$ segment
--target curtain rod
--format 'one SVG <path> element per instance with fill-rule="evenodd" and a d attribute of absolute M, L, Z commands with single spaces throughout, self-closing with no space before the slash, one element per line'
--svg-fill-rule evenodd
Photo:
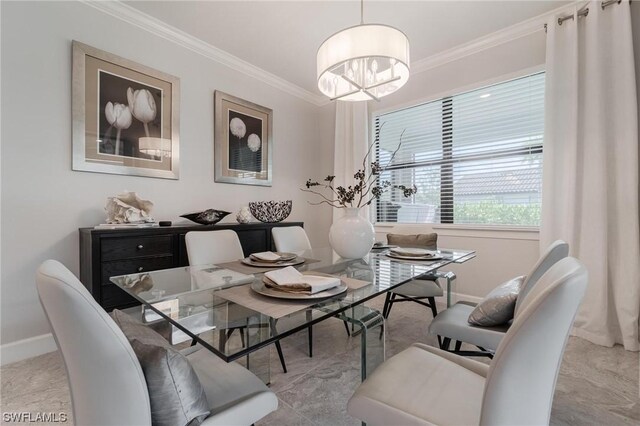
<path fill-rule="evenodd" d="M 606 0 L 601 2 L 601 6 L 602 10 L 614 4 L 620 4 L 623 0 Z M 575 19 L 575 14 L 571 14 L 569 15 L 557 18 L 558 25 L 562 25 L 563 21 L 571 20 Z M 589 12 L 589 7 L 585 7 L 577 12 L 578 18 L 587 16 Z M 545 33 L 547 30 L 547 25 L 545 22 L 544 27 Z M 628 1 L 631 3 L 631 0 Z"/>

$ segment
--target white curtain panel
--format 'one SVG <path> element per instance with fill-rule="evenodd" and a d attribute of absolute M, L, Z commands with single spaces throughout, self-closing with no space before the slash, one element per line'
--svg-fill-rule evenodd
<path fill-rule="evenodd" d="M 612 5 L 603 10 L 600 2 L 588 2 L 588 16 L 565 21 L 560 25 L 553 19 L 547 25 L 545 122 L 542 218 L 540 240 L 542 251 L 555 239 L 562 238 L 570 244 L 571 253 L 585 264 L 589 272 L 589 287 L 576 319 L 572 333 L 600 345 L 611 346 L 617 343 L 632 351 L 639 351 L 640 276 L 638 117 L 630 9 L 628 2 Z"/>
<path fill-rule="evenodd" d="M 354 174 L 360 169 L 369 146 L 369 132 L 368 127 L 369 119 L 367 102 L 358 102 L 336 101 L 336 107 L 334 161 L 335 186 L 342 186 L 347 187 L 355 184 Z M 344 209 L 334 209 L 333 220 L 335 221 L 344 214 Z M 360 215 L 370 220 L 369 207 L 360 210 Z"/>

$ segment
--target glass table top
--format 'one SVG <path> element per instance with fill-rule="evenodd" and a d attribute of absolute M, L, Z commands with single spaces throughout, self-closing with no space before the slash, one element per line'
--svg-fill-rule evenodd
<path fill-rule="evenodd" d="M 247 286 L 262 280 L 262 273 L 248 274 L 217 265 L 200 265 L 111 277 L 111 281 L 142 303 L 142 319 L 148 324 L 169 321 L 174 330 L 174 338 L 181 341 L 194 339 L 227 361 L 234 360 L 316 323 L 338 314 L 349 317 L 354 321 L 370 316 L 373 310 L 363 305 L 366 301 L 420 276 L 437 270 L 451 263 L 462 263 L 476 256 L 474 251 L 439 249 L 442 260 L 430 261 L 402 261 L 385 256 L 386 251 L 372 252 L 362 259 L 346 260 L 335 254 L 331 248 L 320 248 L 298 253 L 309 261 L 295 268 L 301 271 L 314 271 L 364 281 L 363 286 L 327 299 L 298 301 L 273 299 L 273 304 L 288 304 L 287 309 L 296 311 L 283 317 L 278 317 L 244 306 L 241 300 L 230 301 L 221 296 L 223 289 L 239 286 Z M 237 329 L 242 339 L 228 340 Z M 260 296 L 269 302 L 271 298 Z M 248 293 L 247 297 L 257 297 Z M 255 308 L 255 304 L 245 304 Z"/>

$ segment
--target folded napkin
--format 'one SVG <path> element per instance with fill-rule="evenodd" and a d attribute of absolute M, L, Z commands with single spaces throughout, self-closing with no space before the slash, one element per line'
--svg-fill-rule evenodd
<path fill-rule="evenodd" d="M 253 257 L 260 260 L 267 261 L 275 261 L 280 260 L 281 256 L 278 254 L 274 253 L 270 251 L 265 252 L 253 253 L 252 256 Z"/>
<path fill-rule="evenodd" d="M 267 272 L 264 274 L 266 278 L 263 282 L 269 287 L 277 290 L 295 293 L 300 293 L 313 294 L 333 288 L 341 284 L 341 280 L 337 277 L 318 276 L 310 275 L 304 275 L 294 268 L 290 266 L 282 269 Z"/>
<path fill-rule="evenodd" d="M 404 256 L 419 256 L 432 257 L 437 255 L 437 252 L 419 248 L 408 248 L 396 247 L 389 250 L 394 254 Z"/>

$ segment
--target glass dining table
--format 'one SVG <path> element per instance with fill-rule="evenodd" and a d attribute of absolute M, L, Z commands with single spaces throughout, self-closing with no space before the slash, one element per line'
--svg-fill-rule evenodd
<path fill-rule="evenodd" d="M 338 276 L 347 286 L 347 291 L 334 296 L 320 299 L 285 299 L 269 297 L 258 293 L 262 283 L 264 268 L 254 270 L 241 262 L 183 267 L 111 277 L 111 281 L 140 302 L 143 322 L 168 327 L 173 344 L 190 340 L 193 345 L 199 344 L 227 362 L 239 361 L 266 383 L 270 383 L 270 351 L 268 346 L 286 337 L 333 317 L 350 324 L 352 335 L 360 335 L 361 379 L 365 379 L 385 358 L 384 318 L 379 311 L 365 305 L 368 301 L 422 275 L 433 273 L 451 263 L 463 263 L 475 257 L 475 251 L 438 249 L 440 259 L 431 261 L 415 260 L 409 261 L 390 258 L 386 250 L 372 252 L 362 259 L 348 260 L 340 257 L 330 248 L 318 248 L 298 253 L 306 261 L 295 268 L 302 272 Z M 447 291 L 449 302 L 451 290 L 448 285 Z"/>

